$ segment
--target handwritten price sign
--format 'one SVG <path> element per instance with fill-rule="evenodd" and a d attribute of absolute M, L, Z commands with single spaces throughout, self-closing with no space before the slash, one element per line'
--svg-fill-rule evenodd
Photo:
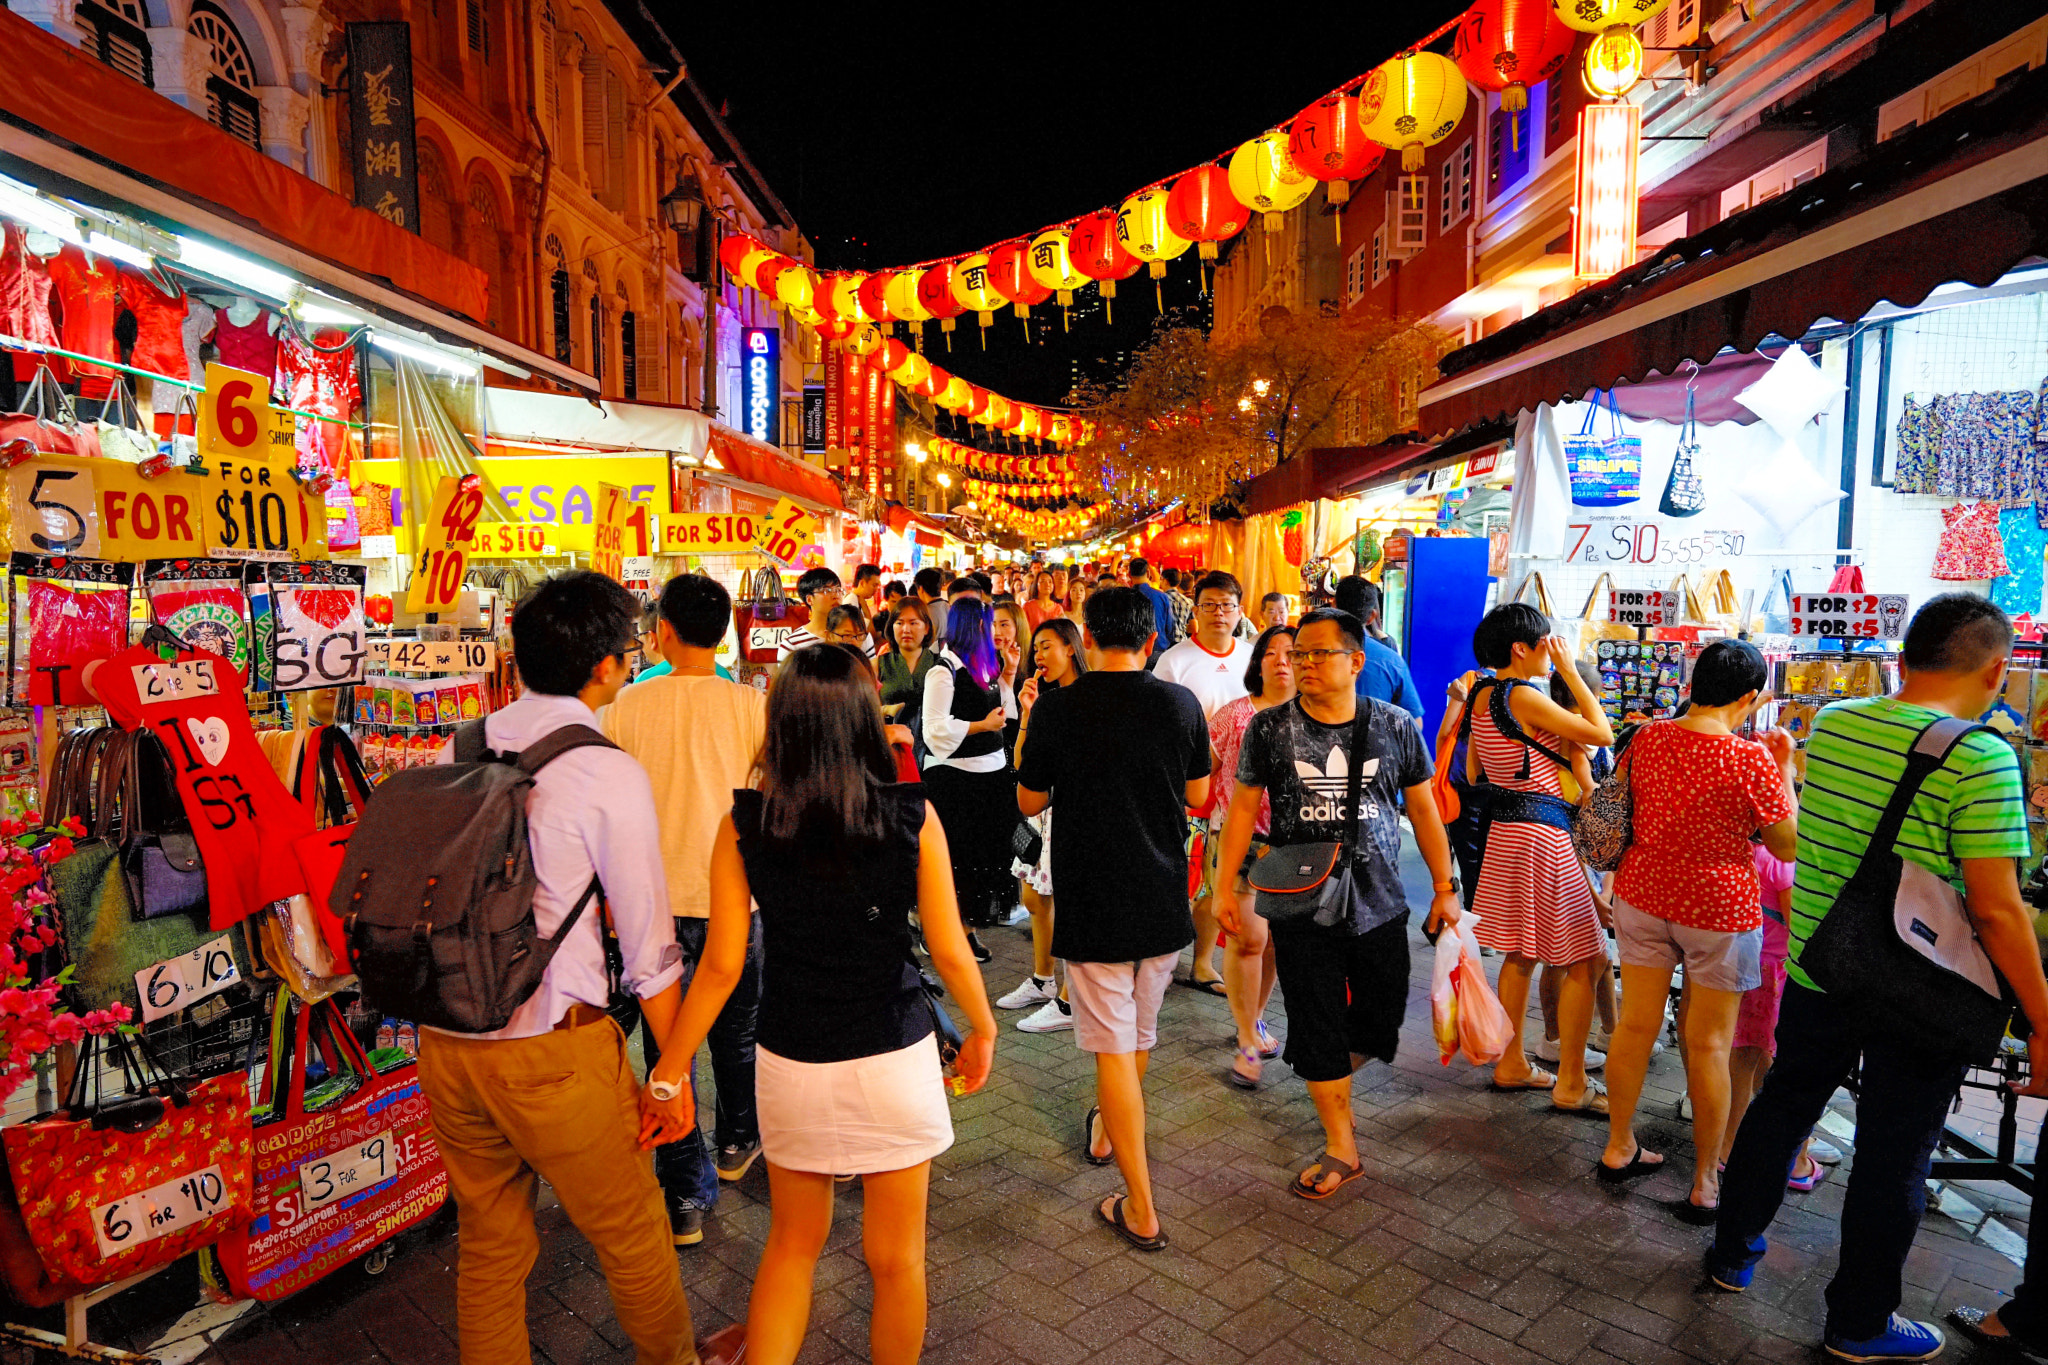
<path fill-rule="evenodd" d="M 750 514 L 715 513 L 680 513 L 659 515 L 659 551 L 664 554 L 713 553 L 730 553 L 753 549 L 762 520 Z"/>
<path fill-rule="evenodd" d="M 222 936 L 185 954 L 137 972 L 135 978 L 143 1023 L 150 1023 L 224 990 L 241 979 L 226 936 Z"/>
<path fill-rule="evenodd" d="M 100 1254 L 108 1257 L 138 1245 L 182 1231 L 208 1219 L 228 1205 L 228 1193 L 220 1166 L 216 1164 L 97 1207 L 92 1220 Z"/>
<path fill-rule="evenodd" d="M 442 477 L 421 532 L 421 545 L 408 588 L 405 607 L 409 613 L 438 613 L 456 609 L 467 567 L 468 551 L 464 548 L 474 540 L 484 500 L 480 480 L 476 475 Z"/>
<path fill-rule="evenodd" d="M 1902 594 L 1792 594 L 1789 633 L 1795 638 L 1829 638 L 1897 640 L 1903 637 L 1907 617 L 1908 597 Z"/>
<path fill-rule="evenodd" d="M 817 542 L 819 531 L 817 519 L 785 497 L 779 501 L 766 522 L 758 526 L 755 548 L 787 565 L 794 565 L 803 549 Z"/>
<path fill-rule="evenodd" d="M 1608 620 L 1620 624 L 1638 627 L 1653 627 L 1677 624 L 1682 608 L 1679 591 L 1671 590 L 1642 590 L 1612 589 L 1609 595 Z"/>
<path fill-rule="evenodd" d="M 600 483 L 598 515 L 593 525 L 593 547 L 591 553 L 591 569 L 617 580 L 623 580 L 627 524 L 630 513 L 625 489 L 611 483 Z"/>
<path fill-rule="evenodd" d="M 368 643 L 369 660 L 376 666 L 400 672 L 477 672 L 493 667 L 496 659 L 495 644 L 488 641 L 459 641 L 377 640 Z"/>
<path fill-rule="evenodd" d="M 199 404 L 197 435 L 198 450 L 202 458 L 239 457 L 261 461 L 269 459 L 275 445 L 290 448 L 295 428 L 292 419 L 274 411 L 270 405 L 271 390 L 269 377 L 209 362 L 205 369 L 205 388 Z"/>

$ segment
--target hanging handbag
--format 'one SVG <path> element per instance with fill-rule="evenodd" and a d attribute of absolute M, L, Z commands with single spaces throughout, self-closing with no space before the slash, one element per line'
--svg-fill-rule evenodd
<path fill-rule="evenodd" d="M 126 879 L 133 913 L 144 920 L 205 910 L 208 902 L 207 879 L 194 835 L 173 782 L 169 755 L 154 734 L 144 729 L 131 735 L 123 800 L 128 817 L 127 836 L 122 845 L 121 868 Z"/>
<path fill-rule="evenodd" d="M 291 899 L 282 912 L 291 930 L 286 938 L 297 974 L 305 980 L 293 984 L 303 998 L 320 999 L 350 979 L 345 929 L 329 906 L 329 893 L 339 876 L 348 844 L 367 799 L 370 785 L 359 754 L 351 738 L 337 726 L 321 726 L 306 736 L 294 790 L 316 825 L 324 826 L 294 841 L 294 852 L 305 875 L 308 891 Z"/>
<path fill-rule="evenodd" d="M 734 607 L 737 646 L 742 659 L 749 663 L 771 664 L 777 662 L 781 640 L 786 631 L 780 624 L 788 614 L 788 605 L 779 574 L 773 567 L 765 566 L 751 575 L 743 575 Z"/>
<path fill-rule="evenodd" d="M 1805 943 L 1798 964 L 1841 1010 L 1847 1012 L 1872 1034 L 1895 1041 L 1917 1053 L 1975 1065 L 1989 1061 L 2013 1016 L 2014 999 L 1978 939 L 1965 898 L 1947 880 L 1902 857 L 1895 846 L 1914 797 L 1958 744 L 1975 732 L 1997 735 L 1989 726 L 1947 716 L 1925 727 L 1910 750 L 1903 774 L 1874 829 L 1859 864 Z"/>
<path fill-rule="evenodd" d="M 1619 506 L 1641 499 L 1641 438 L 1624 434 L 1611 392 L 1596 393 L 1580 430 L 1563 438 L 1571 489 L 1571 501 L 1578 506 L 1603 507 Z M 1611 433 L 1605 438 L 1594 433 L 1603 398 L 1610 416 Z"/>
<path fill-rule="evenodd" d="M 1790 570 L 1784 570 L 1774 577 L 1752 625 L 1752 634 L 1790 636 L 1790 610 L 1793 593 Z M 1774 611 L 1772 607 L 1773 600 L 1782 598 L 1782 608 Z"/>
<path fill-rule="evenodd" d="M 165 1264 L 210 1244 L 251 1217 L 252 1136 L 247 1081 L 239 1072 L 192 1083 L 166 1075 L 141 1039 L 117 1033 L 88 1036 L 81 1047 L 67 1104 L 55 1116 L 0 1130 L 16 1195 L 39 1254 L 50 1273 L 94 1285 L 116 1281 Z M 109 1061 L 119 1068 L 124 1088 L 111 1096 L 104 1089 Z"/>
<path fill-rule="evenodd" d="M 1580 860 L 1595 871 L 1612 873 L 1618 870 L 1633 837 L 1633 803 L 1631 781 L 1631 749 L 1624 750 L 1612 773 L 1594 789 L 1580 809 L 1572 830 L 1574 848 Z"/>
<path fill-rule="evenodd" d="M 1337 842 L 1318 842 L 1273 846 L 1252 866 L 1246 880 L 1256 894 L 1256 912 L 1273 924 L 1313 924 L 1328 928 L 1350 921 L 1354 899 L 1354 855 L 1359 835 L 1362 762 L 1366 715 L 1362 707 L 1354 719 L 1347 748 L 1346 803 L 1347 818 L 1343 838 Z"/>
<path fill-rule="evenodd" d="M 38 365 L 35 375 L 21 395 L 19 411 L 0 415 L 0 447 L 19 440 L 28 440 L 39 454 L 97 457 L 102 454 L 96 430 L 90 425 L 81 425 L 72 404 L 46 363 Z"/>
<path fill-rule="evenodd" d="M 1695 415 L 1695 396 L 1692 388 L 1688 385 L 1684 423 L 1679 436 L 1672 467 L 1659 503 L 1659 510 L 1664 516 L 1680 519 L 1696 515 L 1704 509 L 1705 499 L 1702 481 L 1695 471 L 1694 461 L 1700 452 Z"/>
<path fill-rule="evenodd" d="M 433 1135 L 431 1107 L 420 1086 L 417 1061 L 393 1050 L 367 1054 L 333 1001 L 304 1005 L 280 991 L 273 1016 L 271 1057 L 253 1124 L 262 1141 L 253 1176 L 257 1218 L 221 1237 L 215 1253 L 232 1294 L 274 1303 L 377 1249 L 439 1211 L 448 1196 L 448 1176 Z"/>
<path fill-rule="evenodd" d="M 102 416 L 93 426 L 101 452 L 105 457 L 131 464 L 139 464 L 156 454 L 156 442 L 143 421 L 127 376 L 118 374 L 113 381 L 113 390 L 104 406 Z"/>

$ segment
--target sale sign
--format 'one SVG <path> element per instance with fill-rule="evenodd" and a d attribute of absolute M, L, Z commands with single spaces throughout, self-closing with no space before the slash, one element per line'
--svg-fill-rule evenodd
<path fill-rule="evenodd" d="M 1828 594 L 1793 594 L 1791 598 L 1789 634 L 1796 639 L 1826 638 L 1902 640 L 1907 619 L 1908 597 L 1902 594 Z"/>
<path fill-rule="evenodd" d="M 658 549 L 661 554 L 729 554 L 752 549 L 764 518 L 742 513 L 677 513 L 658 516 Z"/>
<path fill-rule="evenodd" d="M 473 537 L 466 547 L 471 557 L 506 558 L 534 558 L 557 552 L 559 527 L 546 523 L 479 522 Z"/>
<path fill-rule="evenodd" d="M 148 480 L 136 466 L 115 460 L 60 456 L 42 456 L 6 472 L 7 494 L 17 549 L 41 556 L 75 555 L 129 562 L 162 557 L 203 556 L 201 500 L 207 486 L 201 478 L 181 471 Z"/>
<path fill-rule="evenodd" d="M 1676 624 L 1681 618 L 1682 604 L 1678 590 L 1634 590 L 1610 589 L 1608 619 L 1618 624 L 1639 627 L 1656 627 Z"/>
<path fill-rule="evenodd" d="M 205 369 L 206 387 L 199 401 L 197 441 L 199 455 L 206 461 L 229 455 L 265 461 L 280 447 L 289 455 L 295 439 L 295 423 L 290 417 L 276 412 L 270 405 L 270 378 L 210 362 Z"/>
<path fill-rule="evenodd" d="M 204 523 L 202 538 L 208 556 L 272 560 L 306 560 L 328 556 L 325 500 L 304 492 L 294 477 L 292 458 L 274 459 L 262 454 L 253 456 L 220 455 L 200 473 L 184 475 L 198 482 Z"/>
<path fill-rule="evenodd" d="M 593 528 L 593 543 L 590 560 L 591 569 L 619 581 L 623 580 L 629 506 L 624 489 L 615 484 L 599 483 L 598 488 L 598 516 Z"/>
<path fill-rule="evenodd" d="M 429 514 L 421 526 L 421 544 L 407 591 L 406 610 L 410 613 L 439 613 L 456 609 L 468 563 L 465 546 L 473 540 L 484 501 L 479 477 L 447 475 L 440 479 Z"/>
<path fill-rule="evenodd" d="M 819 532 L 819 524 L 816 518 L 787 498 L 782 498 L 764 523 L 757 527 L 755 548 L 787 565 L 794 565 L 804 549 L 816 543 Z"/>

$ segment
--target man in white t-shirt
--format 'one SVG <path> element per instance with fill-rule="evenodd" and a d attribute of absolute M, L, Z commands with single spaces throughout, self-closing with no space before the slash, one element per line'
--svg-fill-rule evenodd
<path fill-rule="evenodd" d="M 778 664 L 798 649 L 835 640 L 826 621 L 834 608 L 840 605 L 844 597 L 843 583 L 837 573 L 829 568 L 818 565 L 801 575 L 796 586 L 797 595 L 808 613 L 807 623 L 788 632 L 782 639 L 778 648 Z M 860 646 L 872 664 L 876 654 L 873 642 L 870 636 Z"/>
<path fill-rule="evenodd" d="M 1254 653 L 1254 642 L 1235 635 L 1242 613 L 1243 587 L 1229 572 L 1211 571 L 1196 581 L 1193 631 L 1186 639 L 1163 652 L 1153 671 L 1158 678 L 1184 686 L 1193 693 L 1207 718 L 1232 701 L 1247 695 L 1246 674 Z M 1196 938 L 1190 985 L 1222 997 L 1226 991 L 1212 957 L 1218 929 L 1207 874 L 1213 870 L 1214 859 L 1205 855 L 1204 880 L 1194 907 Z M 1207 843 L 1216 841 L 1213 828 Z"/>

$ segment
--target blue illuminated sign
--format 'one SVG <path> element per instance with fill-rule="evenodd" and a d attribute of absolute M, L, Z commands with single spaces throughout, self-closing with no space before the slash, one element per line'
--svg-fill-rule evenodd
<path fill-rule="evenodd" d="M 772 445 L 780 445 L 780 397 L 779 332 L 773 329 L 748 328 L 741 331 L 742 368 L 742 426 L 746 434 Z"/>

